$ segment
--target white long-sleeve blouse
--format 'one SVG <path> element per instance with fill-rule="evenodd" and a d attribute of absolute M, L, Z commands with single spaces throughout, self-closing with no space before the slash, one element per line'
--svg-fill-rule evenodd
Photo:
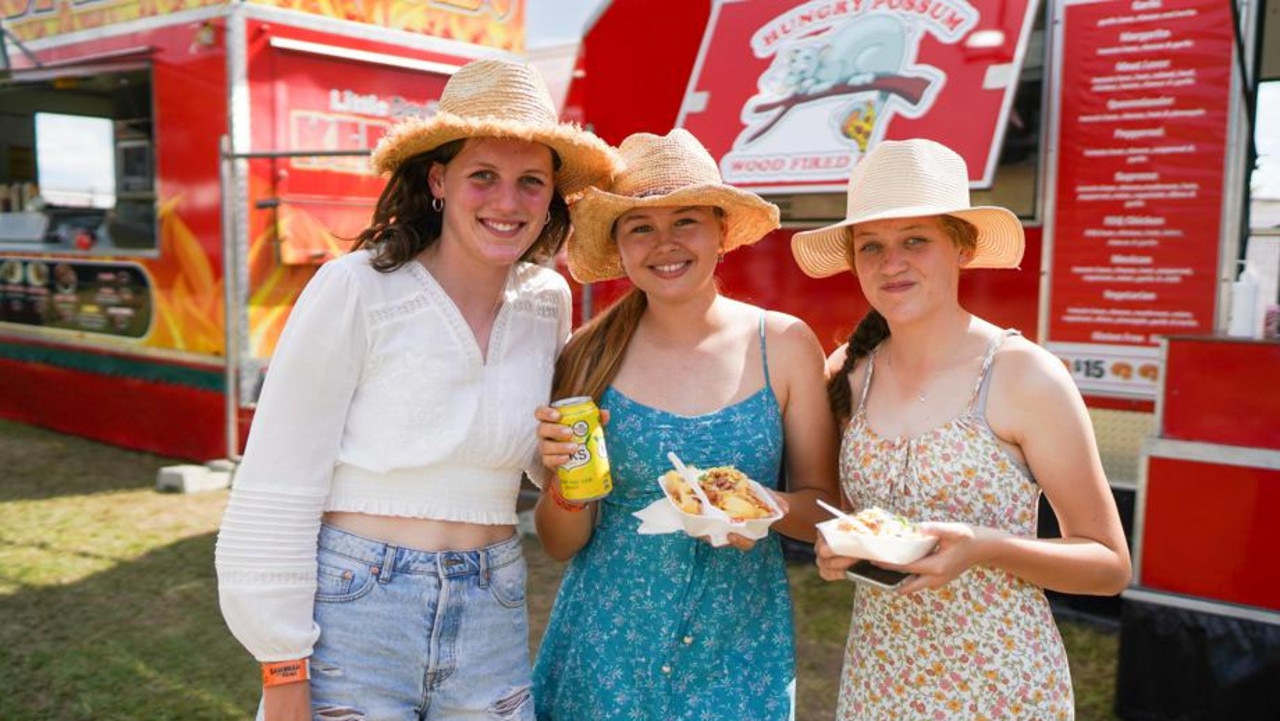
<path fill-rule="evenodd" d="M 345 511 L 485 524 L 513 524 L 522 470 L 540 480 L 534 409 L 548 401 L 555 360 L 571 329 L 570 293 L 564 277 L 552 270 L 522 262 L 511 269 L 485 357 L 456 305 L 420 262 L 411 262 L 389 274 L 374 271 L 364 250 L 325 263 L 299 297 L 273 356 L 217 540 L 216 560 L 221 608 L 232 633 L 261 662 L 308 657 L 320 632 L 312 620 L 316 577 L 316 542 L 323 512 Z"/>

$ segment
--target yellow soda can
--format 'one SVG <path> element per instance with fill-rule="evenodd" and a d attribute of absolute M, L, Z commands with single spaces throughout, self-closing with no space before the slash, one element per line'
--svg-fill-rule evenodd
<path fill-rule="evenodd" d="M 612 482 L 603 430 L 600 424 L 600 411 L 590 396 L 579 396 L 556 401 L 550 404 L 561 413 L 560 423 L 569 427 L 572 432 L 572 441 L 580 445 L 569 461 L 557 468 L 561 494 L 567 501 L 582 502 L 596 500 L 606 496 L 612 491 Z"/>

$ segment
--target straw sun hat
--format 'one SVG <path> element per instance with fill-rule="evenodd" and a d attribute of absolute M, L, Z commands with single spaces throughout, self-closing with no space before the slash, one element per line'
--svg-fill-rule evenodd
<path fill-rule="evenodd" d="M 854 166 L 848 185 L 846 218 L 841 222 L 815 230 L 796 233 L 792 239 L 792 253 L 803 271 L 811 277 L 823 278 L 851 268 L 848 246 L 851 238 L 848 228 L 858 223 L 878 220 L 943 215 L 951 215 L 972 223 L 978 230 L 975 254 L 965 268 L 1015 268 L 1021 262 L 1025 243 L 1023 229 L 1016 215 L 1004 208 L 993 206 L 970 206 L 967 165 L 960 156 L 944 145 L 926 139 L 913 139 L 902 141 L 882 141 Z"/>
<path fill-rule="evenodd" d="M 439 99 L 438 112 L 429 118 L 413 117 L 397 123 L 378 143 L 371 156 L 371 164 L 377 173 L 392 173 L 406 160 L 454 140 L 476 137 L 515 138 L 548 145 L 560 158 L 561 166 L 556 175 L 556 184 L 562 195 L 573 194 L 592 184 L 606 183 L 617 168 L 617 154 L 603 140 L 571 123 L 560 123 L 553 102 L 540 74 L 530 66 L 505 60 L 483 59 L 469 62 L 448 80 Z"/>
<path fill-rule="evenodd" d="M 583 283 L 619 278 L 625 275 L 613 236 L 613 224 L 623 213 L 638 207 L 670 207 L 715 206 L 723 210 L 726 230 L 722 248 L 725 253 L 756 241 L 779 226 L 779 209 L 756 195 L 725 184 L 714 159 L 697 139 L 685 129 L 673 129 L 666 137 L 639 132 L 626 138 L 619 148 L 625 167 L 616 177 L 609 193 L 594 187 L 570 206 L 573 229 L 567 247 L 568 266 L 574 278 Z"/>

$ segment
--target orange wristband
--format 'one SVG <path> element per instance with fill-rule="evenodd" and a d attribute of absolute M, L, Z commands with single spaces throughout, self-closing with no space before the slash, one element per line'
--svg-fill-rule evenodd
<path fill-rule="evenodd" d="M 309 681 L 309 659 L 261 663 L 263 686 L 268 687 L 305 681 Z"/>
<path fill-rule="evenodd" d="M 589 507 L 585 504 L 578 504 L 565 499 L 559 490 L 558 485 L 555 481 L 551 481 L 548 486 L 548 492 L 555 504 L 565 511 L 572 513 L 577 513 L 585 510 Z"/>

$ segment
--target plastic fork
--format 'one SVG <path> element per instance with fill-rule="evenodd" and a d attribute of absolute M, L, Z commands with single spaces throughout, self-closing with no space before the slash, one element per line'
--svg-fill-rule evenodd
<path fill-rule="evenodd" d="M 679 475 L 685 480 L 703 505 L 704 515 L 721 518 L 733 524 L 733 519 L 721 509 L 710 502 L 696 476 L 683 462 L 675 452 L 670 452 L 666 455 Z"/>
<path fill-rule="evenodd" d="M 842 510 L 818 498 L 819 499 L 815 499 L 818 505 L 840 519 L 852 522 L 854 521 L 854 517 Z"/>

